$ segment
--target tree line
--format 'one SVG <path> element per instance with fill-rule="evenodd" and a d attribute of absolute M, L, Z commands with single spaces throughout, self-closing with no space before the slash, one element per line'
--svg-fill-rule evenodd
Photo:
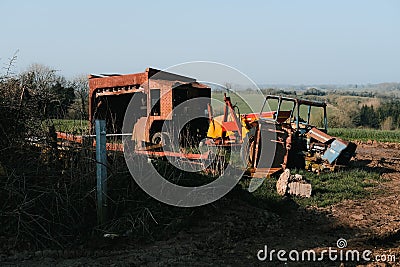
<path fill-rule="evenodd" d="M 380 128 L 384 130 L 391 130 L 400 128 L 400 100 L 394 100 L 382 103 L 377 109 L 372 106 L 362 105 L 359 111 L 353 118 L 353 124 L 358 127 L 366 127 L 378 129 Z"/>

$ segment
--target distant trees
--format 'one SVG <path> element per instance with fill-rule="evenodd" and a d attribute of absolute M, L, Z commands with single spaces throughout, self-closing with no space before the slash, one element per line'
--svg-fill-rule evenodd
<path fill-rule="evenodd" d="M 304 95 L 312 95 L 321 96 L 325 96 L 326 94 L 325 92 L 320 90 L 316 88 L 311 88 L 307 89 L 304 93 Z"/>
<path fill-rule="evenodd" d="M 59 82 L 56 82 L 50 89 L 51 98 L 48 107 L 48 116 L 51 118 L 68 118 L 68 111 L 71 105 L 75 99 L 75 95 L 74 88 L 63 85 Z"/>
<path fill-rule="evenodd" d="M 295 90 L 286 90 L 270 88 L 264 88 L 266 89 L 261 89 L 261 92 L 265 95 L 289 95 L 296 96 L 297 94 Z"/>
<path fill-rule="evenodd" d="M 376 109 L 372 106 L 363 105 L 359 111 L 353 119 L 353 124 L 358 127 L 367 127 L 376 129 L 381 128 L 385 130 L 390 130 L 395 129 L 400 127 L 400 101 L 391 101 L 383 103 Z"/>
<path fill-rule="evenodd" d="M 382 128 L 388 129 L 386 130 L 396 129 L 400 128 L 400 101 L 398 100 L 392 100 L 390 101 L 385 103 L 379 107 L 377 111 L 377 115 L 381 124 Z"/>
<path fill-rule="evenodd" d="M 355 96 L 364 97 L 375 97 L 376 93 L 377 92 L 367 91 L 362 91 L 358 92 L 354 91 L 335 91 L 332 93 L 339 95 Z"/>
<path fill-rule="evenodd" d="M 74 78 L 69 82 L 69 86 L 73 88 L 74 90 L 75 97 L 74 101 L 70 107 L 69 111 L 68 116 L 75 119 L 81 119 L 86 120 L 88 117 L 88 97 L 89 93 L 88 80 L 86 76 L 85 75 L 81 75 Z"/>
<path fill-rule="evenodd" d="M 363 105 L 360 110 L 358 114 L 353 118 L 353 122 L 355 126 L 360 126 L 374 128 L 379 128 L 380 122 L 379 124 L 379 119 L 372 105 L 371 106 Z"/>

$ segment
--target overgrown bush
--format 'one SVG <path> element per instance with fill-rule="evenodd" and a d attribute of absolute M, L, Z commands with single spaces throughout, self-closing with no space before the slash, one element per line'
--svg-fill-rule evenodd
<path fill-rule="evenodd" d="M 13 248 L 20 249 L 30 247 L 40 248 L 47 247 L 63 247 L 76 241 L 76 236 L 84 236 L 95 224 L 95 207 L 94 194 L 90 192 L 94 187 L 92 155 L 84 154 L 85 150 L 79 149 L 62 150 L 58 147 L 55 130 L 50 114 L 56 112 L 58 104 L 54 104 L 54 91 L 60 89 L 53 73 L 50 69 L 43 68 L 37 73 L 29 71 L 19 75 L 12 74 L 9 70 L 16 59 L 15 55 L 11 60 L 6 72 L 0 78 L 0 143 L 0 226 L 0 236 L 9 241 L 1 244 L 7 248 Z"/>

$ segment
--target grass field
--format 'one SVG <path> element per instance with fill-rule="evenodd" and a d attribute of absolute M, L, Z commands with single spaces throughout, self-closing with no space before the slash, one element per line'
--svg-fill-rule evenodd
<path fill-rule="evenodd" d="M 353 128 L 331 128 L 328 132 L 331 136 L 339 137 L 345 140 L 357 140 L 362 141 L 375 140 L 379 142 L 392 142 L 396 143 L 400 142 L 400 130 L 377 130 L 373 129 Z"/>
<path fill-rule="evenodd" d="M 349 169 L 331 173 L 323 173 L 319 175 L 303 170 L 294 170 L 292 174 L 297 173 L 302 175 L 311 182 L 313 192 L 310 198 L 293 197 L 293 199 L 299 206 L 313 206 L 324 207 L 335 204 L 347 199 L 358 199 L 367 197 L 371 193 L 368 189 L 376 185 L 377 182 L 381 179 L 379 173 L 371 172 L 360 169 Z M 276 209 L 285 208 L 280 205 L 287 205 L 282 202 L 282 197 L 277 194 L 276 189 L 276 178 L 272 178 L 264 181 L 263 185 L 253 193 L 256 199 L 260 200 L 271 209 Z"/>

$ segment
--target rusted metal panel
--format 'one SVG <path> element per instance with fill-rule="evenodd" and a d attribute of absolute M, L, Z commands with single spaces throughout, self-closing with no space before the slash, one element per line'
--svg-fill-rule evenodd
<path fill-rule="evenodd" d="M 173 73 L 167 72 L 152 68 L 147 68 L 146 71 L 147 74 L 148 72 L 148 78 L 150 78 L 153 80 L 173 81 L 177 81 L 187 83 L 195 82 L 197 80 L 196 79 L 189 77 L 184 76 Z"/>
<path fill-rule="evenodd" d="M 94 76 L 89 76 L 89 87 L 92 91 L 99 88 L 107 88 L 120 87 L 132 85 L 140 85 L 144 83 L 148 80 L 148 75 L 145 71 L 141 73 L 131 74 L 116 76 L 94 78 L 90 78 Z"/>
<path fill-rule="evenodd" d="M 241 126 L 239 126 L 235 123 L 237 122 L 232 121 L 228 121 L 226 122 L 222 122 L 223 129 L 226 131 L 233 131 L 240 132 L 241 130 Z"/>
<path fill-rule="evenodd" d="M 327 143 L 333 139 L 334 139 L 333 137 L 314 127 L 306 134 L 309 136 L 312 138 L 313 138 L 322 143 Z"/>
<path fill-rule="evenodd" d="M 96 97 L 103 96 L 121 95 L 122 94 L 130 94 L 139 92 L 143 92 L 145 90 L 142 88 L 138 89 L 129 89 L 109 90 L 101 89 L 97 92 L 96 93 Z"/>

